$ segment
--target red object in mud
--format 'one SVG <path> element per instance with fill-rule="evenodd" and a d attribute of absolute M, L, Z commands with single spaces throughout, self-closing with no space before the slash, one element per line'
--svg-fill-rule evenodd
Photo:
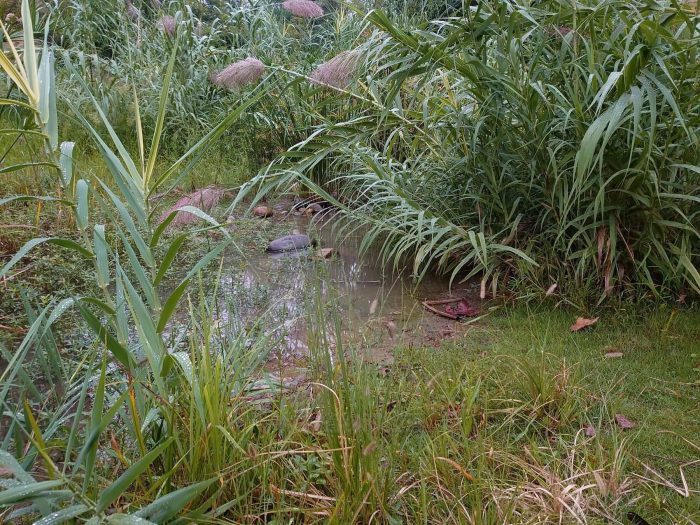
<path fill-rule="evenodd" d="M 445 312 L 449 314 L 453 315 L 457 317 L 474 317 L 479 314 L 479 310 L 476 306 L 471 305 L 464 300 L 461 300 L 453 304 L 448 304 L 445 308 Z"/>

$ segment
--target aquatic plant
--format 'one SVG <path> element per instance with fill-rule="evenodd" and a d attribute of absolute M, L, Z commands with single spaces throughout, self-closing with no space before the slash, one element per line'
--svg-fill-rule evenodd
<path fill-rule="evenodd" d="M 524 286 L 545 290 L 557 282 L 560 290 L 596 290 L 599 300 L 613 295 L 676 298 L 691 290 L 700 293 L 699 187 L 692 176 L 700 171 L 700 149 L 692 147 L 700 133 L 700 101 L 689 93 L 700 74 L 698 16 L 680 4 L 654 9 L 642 1 L 630 4 L 608 0 L 592 5 L 547 3 L 543 11 L 519 4 L 514 14 L 506 0 L 482 4 L 464 17 L 441 21 L 418 33 L 407 32 L 379 10 L 366 16 L 376 31 L 362 47 L 371 81 L 364 91 L 353 94 L 354 104 L 346 115 L 338 113 L 247 186 L 249 192 L 273 190 L 299 181 L 332 200 L 321 181 L 340 188 L 346 213 L 369 226 L 366 243 L 382 242 L 384 259 L 398 264 L 411 253 L 417 277 L 436 267 L 458 279 L 481 276 L 484 292 Z M 307 176 L 320 162 L 334 162 L 325 180 Z"/>

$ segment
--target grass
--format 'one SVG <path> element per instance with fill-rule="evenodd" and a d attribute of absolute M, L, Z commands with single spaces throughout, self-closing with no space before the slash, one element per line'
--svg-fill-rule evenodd
<path fill-rule="evenodd" d="M 698 17 L 685 4 L 605 1 L 572 3 L 481 2 L 452 18 L 407 28 L 377 9 L 365 17 L 373 32 L 356 50 L 365 58 L 352 89 L 354 105 L 324 121 L 308 139 L 296 144 L 251 182 L 247 189 L 255 194 L 291 184 L 305 184 L 331 201 L 337 194 L 348 215 L 369 228 L 365 241 L 381 245 L 387 262 L 409 259 L 417 276 L 438 268 L 447 274 L 479 276 L 494 291 L 548 288 L 554 282 L 570 291 L 590 289 L 590 301 L 624 298 L 674 301 L 687 290 L 700 291 L 697 268 L 697 184 L 693 174 L 698 171 L 697 134 L 700 125 L 697 102 L 684 91 L 697 84 Z"/>
<path fill-rule="evenodd" d="M 615 302 L 589 332 L 569 332 L 569 324 L 584 309 L 502 307 L 474 324 L 459 339 L 394 348 L 394 363 L 378 366 L 342 335 L 347 322 L 326 281 L 305 278 L 303 312 L 254 282 L 241 284 L 204 268 L 237 263 L 287 226 L 238 217 L 231 232 L 194 208 L 189 211 L 211 223 L 182 233 L 161 231 L 150 213 L 169 185 L 235 184 L 247 179 L 250 155 L 238 143 L 274 153 L 349 105 L 283 76 L 216 104 L 207 117 L 196 106 L 210 95 L 204 68 L 187 70 L 214 40 L 199 40 L 189 14 L 172 41 L 158 37 L 134 47 L 129 36 L 140 36 L 141 28 L 119 10 L 102 21 L 117 31 L 124 53 L 110 61 L 114 78 L 128 78 L 111 92 L 91 85 L 81 73 L 98 73 L 100 67 L 63 63 L 74 88 L 58 83 L 47 37 L 41 52 L 32 53 L 34 31 L 30 0 L 22 1 L 23 67 L 2 54 L 2 65 L 28 103 L 5 101 L 11 115 L 25 115 L 2 133 L 29 126 L 38 144 L 13 144 L 3 171 L 33 163 L 29 170 L 11 173 L 15 182 L 4 190 L 42 195 L 39 199 L 5 201 L 4 218 L 32 228 L 2 236 L 3 315 L 10 315 L 24 339 L 0 340 L 0 521 L 49 523 L 621 523 L 631 515 L 650 523 L 697 523 L 699 510 L 698 310 Z M 300 170 L 341 166 L 360 190 L 359 209 L 372 212 L 364 196 L 385 216 L 365 240 L 379 240 L 383 231 L 399 244 L 385 244 L 384 254 L 397 261 L 417 250 L 414 273 L 430 269 L 437 253 L 455 270 L 472 260 L 498 290 L 499 261 L 489 261 L 489 245 L 512 276 L 529 243 L 547 246 L 553 235 L 576 254 L 573 286 L 613 286 L 636 281 L 627 265 L 645 239 L 626 249 L 627 222 L 597 224 L 598 204 L 610 204 L 607 194 L 590 209 L 589 181 L 596 185 L 614 163 L 605 149 L 629 147 L 628 182 L 645 171 L 632 166 L 632 159 L 662 169 L 684 160 L 682 170 L 695 171 L 694 154 L 681 143 L 695 132 L 676 124 L 675 96 L 648 75 L 658 74 L 685 91 L 696 82 L 693 42 L 698 39 L 678 7 L 651 8 L 635 4 L 609 18 L 615 0 L 590 8 L 559 5 L 554 15 L 499 2 L 476 9 L 475 24 L 457 20 L 432 32 L 404 33 L 395 22 L 375 11 L 366 20 L 392 37 L 376 33 L 365 44 L 376 79 L 367 79 L 372 100 L 354 95 L 351 126 L 332 127 L 333 138 L 310 158 L 298 149 L 285 154 Z M 695 186 L 673 179 L 635 196 L 646 204 L 670 198 L 662 216 L 650 215 L 648 225 L 665 226 L 650 238 L 681 229 L 680 268 L 657 246 L 644 257 L 640 267 L 669 273 L 666 285 L 671 291 L 694 277 L 695 210 L 681 224 L 668 221 L 697 200 Z M 261 57 L 301 55 L 301 71 L 337 46 L 328 43 L 306 56 L 334 26 L 267 24 L 278 16 L 270 10 L 263 23 L 273 45 Z M 309 353 L 301 385 L 287 388 L 269 372 L 276 363 L 285 372 L 282 341 L 289 317 L 304 315 Z M 446 207 L 454 196 L 450 186 L 433 193 L 422 175 L 435 175 L 433 191 L 462 170 L 481 169 L 482 184 L 468 188 L 467 213 L 445 219 L 424 212 L 429 201 Z M 552 224 L 537 236 L 530 212 L 550 214 L 549 200 L 519 194 L 564 197 L 563 224 Z M 554 137 L 569 154 L 527 152 L 528 167 L 510 154 L 524 151 L 522 138 Z M 533 81 L 557 71 L 566 89 L 541 105 Z M 180 159 L 169 158 L 196 125 L 211 131 Z M 92 261 L 92 269 L 43 246 L 21 261 L 33 243 L 54 243 Z M 84 130 L 74 137 L 54 104 L 56 91 Z M 601 187 L 612 189 L 614 209 L 604 208 L 615 219 L 619 194 L 633 193 L 615 174 Z M 222 148 L 225 167 L 207 146 L 248 128 L 248 135 Z M 597 52 L 625 59 L 623 79 L 612 88 L 613 60 L 595 60 Z M 404 107 L 403 89 L 422 77 L 420 103 Z M 576 31 L 560 39 L 545 30 L 551 23 L 572 21 Z M 578 45 L 584 38 L 614 40 L 612 47 L 592 45 L 586 62 Z M 338 36 L 355 34 L 357 19 L 335 18 Z M 24 301 L 26 321 L 17 318 L 20 286 L 35 288 L 35 295 Z M 697 118 L 694 105 L 675 93 L 692 128 Z M 636 146 L 666 133 L 666 151 Z M 79 143 L 73 158 L 70 145 L 58 146 L 60 129 Z M 473 46 L 456 60 L 449 58 L 454 42 Z M 97 143 L 103 161 L 81 145 L 87 135 Z M 275 279 L 288 281 L 292 264 L 276 266 Z M 250 320 L 236 308 L 251 298 L 255 318 Z M 233 262 L 222 251 L 236 243 L 244 252 Z M 258 25 L 256 9 L 234 11 Z M 550 166 L 555 188 L 537 177 Z M 657 57 L 630 44 L 637 35 Z M 525 202 L 524 240 L 520 213 L 511 203 Z M 98 18 L 80 27 L 102 32 Z M 644 69 L 643 97 L 635 84 Z M 307 176 L 290 170 L 288 183 Z M 417 129 L 422 135 L 413 145 L 406 142 Z M 574 172 L 572 188 L 558 188 Z M 472 157 L 463 130 L 471 130 Z M 588 33 L 576 25 L 584 13 Z M 392 51 L 388 69 L 380 53 Z M 286 48 L 288 38 L 308 41 Z M 25 238 L 35 239 L 11 257 Z M 467 122 L 479 111 L 484 123 Z M 538 73 L 520 82 L 523 70 Z M 647 286 L 655 286 L 655 275 L 646 275 Z"/>
<path fill-rule="evenodd" d="M 168 473 L 172 490 L 217 477 L 219 484 L 212 496 L 225 511 L 222 518 L 245 523 L 475 523 L 625 523 L 625 513 L 633 511 L 651 523 L 695 523 L 700 515 L 696 492 L 683 498 L 683 476 L 689 490 L 700 490 L 700 473 L 696 461 L 699 443 L 697 339 L 700 335 L 700 312 L 694 309 L 624 307 L 600 311 L 600 321 L 589 332 L 571 333 L 568 328 L 579 312 L 557 309 L 553 305 L 502 307 L 469 328 L 463 336 L 432 347 L 408 346 L 394 349 L 394 362 L 388 366 L 363 363 L 361 348 L 329 346 L 329 331 L 337 320 L 326 302 L 309 289 L 308 320 L 313 326 L 311 375 L 301 388 L 250 394 L 249 384 L 261 376 L 260 361 L 269 349 L 257 326 L 250 333 L 255 348 L 246 350 L 245 335 L 231 340 L 215 322 L 215 301 L 220 295 L 207 273 L 188 295 L 188 337 L 180 346 L 189 356 L 194 376 L 174 375 L 168 412 L 179 422 L 165 432 L 148 429 L 149 448 L 173 435 L 179 447 L 162 456 L 158 469 Z M 95 484 L 104 488 L 126 469 L 136 445 L 116 418 L 100 441 Z M 112 511 L 125 513 L 147 505 L 160 484 L 159 477 L 146 476 L 125 489 Z M 278 233 L 279 224 L 244 218 L 234 232 L 247 253 L 259 250 L 267 235 Z M 622 431 L 613 420 L 620 413 L 635 423 L 634 429 Z M 60 431 L 51 441 L 54 452 L 63 448 Z M 203 243 L 202 254 L 209 249 L 206 237 L 194 237 L 193 246 Z M 117 393 L 123 380 L 117 373 L 109 380 Z M 50 404 L 35 411 L 41 422 L 51 410 Z M 69 350 L 94 357 L 93 347 Z M 595 438 L 584 435 L 589 424 L 597 430 Z M 622 358 L 605 358 L 611 350 L 624 353 Z"/>
<path fill-rule="evenodd" d="M 390 465 L 406 522 L 489 523 L 532 523 L 589 521 L 623 522 L 626 512 L 633 510 L 652 523 L 690 523 L 700 516 L 697 491 L 700 486 L 700 470 L 697 465 L 699 425 L 696 345 L 698 312 L 657 312 L 645 315 L 629 314 L 624 324 L 604 318 L 592 332 L 572 334 L 568 329 L 573 317 L 568 313 L 542 308 L 537 311 L 506 309 L 472 328 L 463 339 L 451 341 L 438 348 L 405 348 L 397 351 L 395 365 L 369 379 L 373 411 L 386 412 L 382 426 L 375 432 L 384 466 Z M 622 432 L 614 422 L 614 414 L 624 414 L 637 426 Z M 683 492 L 683 478 L 694 493 L 685 499 L 668 486 Z M 603 357 L 613 347 L 625 354 L 621 359 Z M 584 429 L 591 424 L 596 430 L 595 438 L 586 437 Z M 570 513 L 577 501 L 582 505 L 582 513 Z M 566 489 L 581 490 L 580 498 Z"/>

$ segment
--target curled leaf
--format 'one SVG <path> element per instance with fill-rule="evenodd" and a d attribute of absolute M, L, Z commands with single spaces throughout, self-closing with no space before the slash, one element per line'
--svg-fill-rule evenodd
<path fill-rule="evenodd" d="M 574 323 L 569 329 L 573 332 L 577 332 L 592 326 L 598 322 L 599 318 L 588 319 L 582 317 L 578 317 Z"/>

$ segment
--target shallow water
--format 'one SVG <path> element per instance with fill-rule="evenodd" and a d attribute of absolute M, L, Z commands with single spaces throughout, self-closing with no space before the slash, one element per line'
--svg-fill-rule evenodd
<path fill-rule="evenodd" d="M 448 279 L 428 274 L 418 285 L 406 272 L 398 273 L 382 266 L 378 260 L 378 247 L 359 255 L 362 233 L 337 238 L 333 218 L 313 221 L 303 217 L 282 218 L 289 226 L 289 233 L 307 233 L 319 242 L 317 246 L 304 250 L 279 254 L 233 252 L 226 256 L 219 279 L 217 323 L 238 334 L 256 325 L 275 341 L 274 355 L 288 367 L 303 366 L 310 352 L 309 345 L 319 338 L 319 331 L 332 344 L 340 337 L 373 362 L 388 362 L 392 360 L 391 350 L 399 345 L 438 345 L 443 340 L 463 331 L 465 324 L 438 316 L 425 310 L 420 302 L 427 299 L 466 298 L 470 304 L 480 305 L 478 286 L 472 283 L 454 285 L 450 288 Z M 309 328 L 308 319 L 318 319 L 320 307 L 328 325 L 324 328 Z M 319 248 L 334 248 L 334 255 L 328 259 L 319 258 Z"/>

